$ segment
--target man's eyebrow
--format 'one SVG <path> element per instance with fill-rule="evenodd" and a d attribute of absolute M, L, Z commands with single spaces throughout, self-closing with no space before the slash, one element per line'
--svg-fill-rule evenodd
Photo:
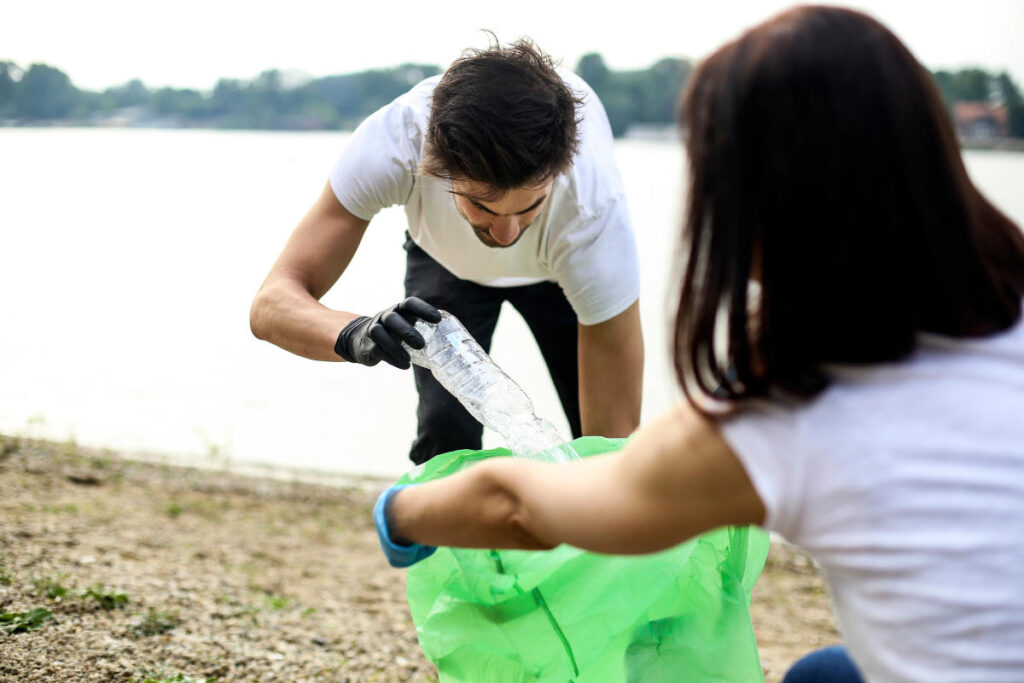
<path fill-rule="evenodd" d="M 530 206 L 523 210 L 515 213 L 514 215 L 521 215 L 529 212 L 537 208 L 548 197 L 545 194 Z"/>
<path fill-rule="evenodd" d="M 480 209 L 488 213 L 496 216 L 503 215 L 520 215 L 528 213 L 536 208 L 546 200 L 547 196 L 546 194 L 541 197 L 528 207 L 526 209 L 508 214 L 498 214 L 484 206 L 480 201 L 480 200 L 470 195 L 452 190 L 448 193 L 460 195 L 467 199 Z"/>

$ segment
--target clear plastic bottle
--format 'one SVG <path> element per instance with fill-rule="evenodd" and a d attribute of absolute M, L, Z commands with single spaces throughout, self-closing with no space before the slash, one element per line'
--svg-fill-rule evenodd
<path fill-rule="evenodd" d="M 529 397 L 488 355 L 458 320 L 443 310 L 442 319 L 437 325 L 418 320 L 415 326 L 426 342 L 423 349 L 418 350 L 405 346 L 413 363 L 430 370 L 435 378 L 483 425 L 503 436 L 509 449 L 515 454 L 538 459 L 564 462 L 580 458 L 550 422 L 536 416 Z"/>

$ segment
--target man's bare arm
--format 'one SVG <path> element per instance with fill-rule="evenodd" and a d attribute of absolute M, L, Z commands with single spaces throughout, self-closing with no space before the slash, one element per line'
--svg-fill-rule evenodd
<path fill-rule="evenodd" d="M 328 183 L 314 204 L 298 224 L 254 299 L 250 313 L 250 325 L 254 335 L 294 353 L 311 359 L 337 361 L 342 359 L 333 351 L 338 334 L 358 314 L 331 310 L 318 301 L 340 277 L 356 252 L 368 223 L 352 214 L 341 205 Z"/>
<path fill-rule="evenodd" d="M 644 352 L 638 302 L 634 302 L 629 308 L 607 321 L 591 326 L 580 325 L 578 335 L 579 390 L 582 430 L 584 435 L 597 435 L 609 437 L 626 437 L 639 426 L 641 407 Z"/>
<path fill-rule="evenodd" d="M 713 423 L 682 403 L 639 430 L 622 452 L 594 457 L 564 466 L 514 458 L 497 458 L 480 463 L 459 474 L 397 492 L 392 502 L 389 526 L 393 537 L 428 545 L 488 548 L 547 548 L 563 543 L 598 552 L 622 554 L 645 553 L 664 549 L 705 531 L 727 524 L 762 524 L 766 510 L 742 466 Z"/>

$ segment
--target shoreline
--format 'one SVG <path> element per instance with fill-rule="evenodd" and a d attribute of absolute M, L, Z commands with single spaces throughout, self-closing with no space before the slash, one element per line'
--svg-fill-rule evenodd
<path fill-rule="evenodd" d="M 0 436 L 0 613 L 26 615 L 40 609 L 50 614 L 34 626 L 25 615 L 22 632 L 8 633 L 0 620 L 0 681 L 114 681 L 150 683 L 201 681 L 214 677 L 222 681 L 436 681 L 437 672 L 419 650 L 405 595 L 405 572 L 389 568 L 380 552 L 371 518 L 372 502 L 390 480 L 368 477 L 315 481 L 251 475 L 216 467 L 201 468 L 126 458 L 118 454 L 47 441 Z M 838 641 L 820 576 L 805 555 L 776 543 L 753 595 L 752 616 L 767 681 L 778 681 L 792 662 L 807 651 Z"/>
<path fill-rule="evenodd" d="M 273 463 L 238 461 L 232 459 L 209 456 L 146 452 L 116 453 L 117 459 L 157 466 L 166 466 L 222 474 L 249 479 L 266 479 L 347 489 L 353 488 L 377 494 L 400 478 L 402 473 L 389 476 L 378 474 L 359 474 L 313 468 L 295 467 Z M 80 447 L 78 451 L 101 455 L 110 450 Z"/>
<path fill-rule="evenodd" d="M 168 126 L 164 125 L 116 125 L 83 121 L 62 122 L 42 121 L 27 123 L 13 123 L 0 120 L 0 130 L 47 130 L 66 129 L 81 130 L 168 131 L 200 131 L 234 133 L 268 133 L 351 134 L 356 128 L 241 128 L 195 125 Z M 617 137 L 615 141 L 668 142 L 680 144 L 685 140 L 685 131 L 681 131 L 672 123 L 658 124 L 637 124 L 621 136 Z M 992 151 L 1024 153 L 1024 138 L 1003 137 L 990 139 L 959 139 L 960 151 Z"/>

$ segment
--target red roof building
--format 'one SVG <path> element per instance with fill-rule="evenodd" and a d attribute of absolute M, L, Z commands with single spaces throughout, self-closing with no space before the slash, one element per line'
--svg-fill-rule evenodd
<path fill-rule="evenodd" d="M 953 103 L 953 112 L 954 123 L 958 133 L 964 139 L 990 139 L 1007 136 L 1008 132 L 1008 113 L 1006 107 L 999 105 L 992 105 L 986 102 L 967 101 Z"/>

